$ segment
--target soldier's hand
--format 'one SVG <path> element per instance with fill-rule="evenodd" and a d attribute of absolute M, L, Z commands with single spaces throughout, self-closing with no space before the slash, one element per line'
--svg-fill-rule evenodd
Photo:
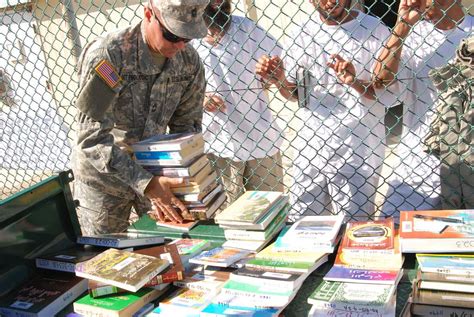
<path fill-rule="evenodd" d="M 215 94 L 211 93 L 206 93 L 204 100 L 204 110 L 208 111 L 209 112 L 226 111 L 227 109 L 224 101 L 223 98 Z"/>
<path fill-rule="evenodd" d="M 145 196 L 150 199 L 155 216 L 161 221 L 165 221 L 168 219 L 173 222 L 177 222 L 181 223 L 184 219 L 193 219 L 193 218 L 183 203 L 173 195 L 169 186 L 183 184 L 183 180 L 180 178 L 172 178 L 161 176 L 154 176 L 145 189 Z M 173 205 L 180 211 L 178 213 Z"/>
<path fill-rule="evenodd" d="M 420 20 L 422 15 L 426 10 L 426 0 L 401 0 L 400 3 L 398 13 L 398 19 L 402 22 L 409 26 L 412 26 Z"/>
<path fill-rule="evenodd" d="M 270 84 L 274 84 L 278 86 L 278 84 L 285 81 L 285 70 L 283 64 L 283 62 L 280 57 L 276 56 L 270 57 L 266 55 L 262 55 L 257 62 L 256 66 L 255 73 L 260 76 L 266 81 Z"/>
<path fill-rule="evenodd" d="M 340 81 L 345 84 L 350 85 L 355 82 L 355 68 L 353 64 L 349 61 L 347 61 L 337 54 L 331 54 L 330 57 L 333 61 L 327 63 L 327 66 L 333 69 L 336 73 Z"/>

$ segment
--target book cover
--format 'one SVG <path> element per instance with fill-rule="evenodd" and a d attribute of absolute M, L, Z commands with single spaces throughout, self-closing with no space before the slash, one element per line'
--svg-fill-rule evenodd
<path fill-rule="evenodd" d="M 209 251 L 205 251 L 189 260 L 190 263 L 205 265 L 218 266 L 223 267 L 227 267 L 233 263 L 247 256 L 250 252 L 245 250 L 235 249 L 227 249 L 222 247 L 218 247 L 210 250 Z"/>
<path fill-rule="evenodd" d="M 394 253 L 394 225 L 393 218 L 387 218 L 383 220 L 355 222 L 351 222 L 347 223 L 345 232 L 341 242 L 344 252 L 374 251 L 388 253 Z"/>
<path fill-rule="evenodd" d="M 196 254 L 210 247 L 210 241 L 206 240 L 198 239 L 191 239 L 184 238 L 180 239 L 177 239 L 172 241 L 170 244 L 175 244 L 177 248 L 180 255 L 183 255 Z"/>
<path fill-rule="evenodd" d="M 344 219 L 344 216 L 341 212 L 341 215 L 331 216 L 306 216 L 301 218 L 290 227 L 290 228 L 282 238 L 285 242 L 294 241 L 300 243 L 306 243 L 306 240 L 318 241 L 319 244 L 326 246 L 332 246 L 334 243 L 337 237 Z"/>
<path fill-rule="evenodd" d="M 274 287 L 270 287 L 258 284 L 243 283 L 230 280 L 225 283 L 221 291 L 222 295 L 223 294 L 238 296 L 250 298 L 257 301 L 265 301 L 266 305 L 272 307 L 284 305 L 284 304 L 289 302 L 293 295 L 293 290 L 282 290 Z"/>
<path fill-rule="evenodd" d="M 207 198 L 211 193 L 215 193 L 207 202 L 211 200 L 216 194 L 222 191 L 222 185 L 217 183 L 218 182 L 213 182 L 202 190 L 201 192 L 197 193 L 189 193 L 185 194 L 175 193 L 175 196 L 179 199 L 184 202 L 195 202 L 204 203 L 206 197 Z"/>
<path fill-rule="evenodd" d="M 57 273 L 51 274 L 37 275 L 18 288 L 6 295 L 0 298 L 0 315 L 8 317 L 13 316 L 27 316 L 50 317 L 56 314 L 87 290 L 87 280 L 65 273 Z"/>
<path fill-rule="evenodd" d="M 396 289 L 395 285 L 371 284 L 347 283 L 327 281 L 322 281 L 308 299 L 308 303 L 324 309 L 330 308 L 335 309 L 344 309 L 353 311 L 364 312 L 365 309 L 369 308 L 375 312 L 382 313 L 392 297 Z"/>
<path fill-rule="evenodd" d="M 384 270 L 362 269 L 354 269 L 341 266 L 333 266 L 328 273 L 324 276 L 324 280 L 328 281 L 343 282 L 359 283 L 366 284 L 382 284 L 397 285 L 402 275 L 402 270 Z"/>
<path fill-rule="evenodd" d="M 160 259 L 150 256 L 134 253 L 128 251 L 113 249 L 109 249 L 104 252 L 89 260 L 76 265 L 76 275 L 82 277 L 118 287 L 133 292 L 135 292 L 145 285 L 151 278 L 155 276 L 168 267 L 169 263 L 167 260 Z"/>
<path fill-rule="evenodd" d="M 76 264 L 89 260 L 103 251 L 98 249 L 92 248 L 85 248 L 82 246 L 78 246 L 76 247 L 70 248 L 57 252 L 47 254 L 40 256 L 35 259 L 36 267 L 44 269 L 66 272 L 74 273 Z"/>
<path fill-rule="evenodd" d="M 229 281 L 230 272 L 224 271 L 215 271 L 214 274 L 205 274 L 204 272 L 200 272 L 193 275 L 194 276 L 187 277 L 183 280 L 174 282 L 173 285 L 180 287 L 198 291 L 203 291 L 209 293 L 217 293 L 221 289 L 225 282 Z"/>
<path fill-rule="evenodd" d="M 250 223 L 256 223 L 260 219 L 283 194 L 280 192 L 256 191 L 247 191 L 228 207 L 215 217 L 216 222 L 223 221 L 234 221 Z"/>
<path fill-rule="evenodd" d="M 226 248 L 232 248 L 246 250 L 253 252 L 258 252 L 265 248 L 268 244 L 280 231 L 285 225 L 285 222 L 282 221 L 267 237 L 265 240 L 227 240 L 222 246 Z"/>
<path fill-rule="evenodd" d="M 164 222 L 158 221 L 157 220 L 156 225 L 160 227 L 164 227 L 177 230 L 178 231 L 189 232 L 189 230 L 190 230 L 197 225 L 199 221 L 187 220 L 183 220 L 183 222 L 181 223 L 169 222 L 171 221 Z"/>
<path fill-rule="evenodd" d="M 327 261 L 327 256 L 326 254 L 314 262 L 308 262 L 283 260 L 285 259 L 280 260 L 254 259 L 250 259 L 245 265 L 245 267 L 254 268 L 271 271 L 280 272 L 294 272 L 309 273 L 313 271 Z"/>
<path fill-rule="evenodd" d="M 181 158 L 174 158 L 154 159 L 152 154 L 157 152 L 141 152 L 143 159 L 136 159 L 136 162 L 141 165 L 150 166 L 158 166 L 175 167 L 186 166 L 190 164 L 199 157 L 203 154 L 203 149 L 192 149 L 194 150 L 185 157 Z"/>
<path fill-rule="evenodd" d="M 267 287 L 280 289 L 286 291 L 292 291 L 301 285 L 304 280 L 306 276 L 302 273 L 295 273 L 287 272 L 289 273 L 279 272 L 271 272 L 264 270 L 253 268 L 245 267 L 236 270 L 230 274 L 230 280 L 243 283 L 254 284 L 258 284 Z"/>
<path fill-rule="evenodd" d="M 134 293 L 129 293 L 121 294 L 118 296 L 111 296 L 99 298 L 94 298 L 87 294 L 79 299 L 73 304 L 74 310 L 77 313 L 86 316 L 98 316 L 121 317 L 127 317 L 131 316 L 145 305 L 159 297 L 165 291 L 161 291 L 150 288 L 143 288 Z"/>
<path fill-rule="evenodd" d="M 180 256 L 176 244 L 169 244 L 167 245 L 154 247 L 137 250 L 132 252 L 147 255 L 162 259 L 167 261 L 170 263 L 169 267 L 162 272 L 151 279 L 145 286 L 151 286 L 158 285 L 164 283 L 171 283 L 175 281 L 182 280 L 184 277 L 184 268 L 182 264 Z"/>
<path fill-rule="evenodd" d="M 211 190 L 208 194 L 199 199 L 196 197 L 200 195 L 192 194 L 183 195 L 182 197 L 182 201 L 184 205 L 188 208 L 199 207 L 203 208 L 208 206 L 216 197 L 218 195 L 222 192 L 223 188 L 221 184 L 218 184 L 216 187 Z M 184 199 L 191 198 L 193 197 L 191 196 L 195 196 L 196 200 L 191 199 L 187 200 Z"/>
<path fill-rule="evenodd" d="M 417 254 L 416 256 L 419 267 L 422 272 L 443 273 L 449 275 L 451 274 L 456 275 L 462 275 L 468 277 L 474 277 L 474 255 L 450 254 Z"/>
<path fill-rule="evenodd" d="M 160 303 L 161 312 L 165 314 L 172 313 L 176 316 L 181 316 L 185 314 L 195 314 L 199 315 L 199 312 L 203 309 L 210 303 L 212 298 L 215 295 L 212 293 L 210 294 L 203 291 L 200 291 L 183 288 L 184 289 L 179 289 L 163 300 Z"/>
<path fill-rule="evenodd" d="M 204 143 L 203 137 L 201 133 L 177 133 L 175 134 L 170 134 L 156 135 L 145 139 L 132 145 L 132 147 L 135 152 L 144 151 L 179 151 L 186 148 L 198 148 L 203 147 Z"/>
<path fill-rule="evenodd" d="M 272 243 L 264 249 L 256 254 L 255 258 L 261 259 L 274 260 L 282 260 L 300 262 L 298 261 L 307 262 L 316 262 L 327 254 L 324 252 L 320 252 L 300 251 L 302 252 L 294 251 L 279 251 L 275 249 L 275 243 Z"/>
<path fill-rule="evenodd" d="M 474 210 L 469 209 L 465 210 L 439 210 L 417 211 L 400 211 L 400 237 L 403 239 L 409 239 L 413 238 L 418 239 L 444 239 L 448 238 L 461 239 L 474 239 Z"/>
<path fill-rule="evenodd" d="M 204 317 L 227 316 L 243 316 L 274 317 L 278 317 L 280 310 L 276 308 L 263 308 L 251 307 L 232 305 L 226 305 L 215 303 L 211 303 L 206 307 L 204 308 L 200 315 Z"/>
<path fill-rule="evenodd" d="M 77 243 L 86 245 L 90 245 L 106 247 L 111 248 L 124 248 L 157 244 L 161 244 L 164 243 L 164 237 L 155 235 L 137 233 L 124 232 L 120 233 L 112 233 L 96 235 L 86 236 L 79 236 L 77 239 Z"/>

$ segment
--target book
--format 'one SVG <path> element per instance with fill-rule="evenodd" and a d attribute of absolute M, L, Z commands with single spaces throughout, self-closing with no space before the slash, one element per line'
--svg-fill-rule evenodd
<path fill-rule="evenodd" d="M 302 252 L 294 251 L 279 251 L 275 249 L 275 243 L 268 246 L 264 249 L 256 254 L 255 258 L 259 259 L 276 260 L 276 261 L 281 260 L 289 260 L 299 262 L 315 262 L 326 255 L 326 252 L 322 252 L 300 251 Z"/>
<path fill-rule="evenodd" d="M 437 290 L 419 289 L 415 286 L 413 290 L 412 297 L 413 303 L 416 303 L 432 305 L 438 305 L 442 302 L 444 306 L 452 307 L 469 308 L 474 308 L 474 298 L 471 293 L 453 292 L 443 291 Z"/>
<path fill-rule="evenodd" d="M 169 263 L 167 260 L 159 259 L 154 257 L 122 250 L 114 249 L 109 249 L 104 252 L 89 260 L 76 265 L 76 275 L 85 278 L 112 285 L 132 292 L 136 292 L 155 276 L 168 267 Z"/>
<path fill-rule="evenodd" d="M 92 258 L 103 251 L 101 248 L 101 250 L 93 248 L 85 248 L 82 246 L 75 246 L 77 247 L 70 248 L 56 252 L 47 254 L 40 256 L 35 259 L 35 263 L 37 268 L 66 272 L 74 273 L 75 271 L 76 264 L 86 261 Z"/>
<path fill-rule="evenodd" d="M 210 242 L 208 240 L 183 238 L 181 239 L 176 239 L 169 243 L 171 244 L 175 244 L 178 250 L 178 252 L 181 256 L 183 255 L 196 254 L 210 247 Z"/>
<path fill-rule="evenodd" d="M 327 281 L 323 281 L 317 287 L 313 293 L 308 297 L 308 303 L 322 309 L 335 309 L 348 310 L 363 313 L 369 309 L 375 313 L 382 314 L 390 301 L 396 289 L 395 285 L 371 284 L 347 283 Z"/>
<path fill-rule="evenodd" d="M 232 229 L 224 229 L 224 235 L 227 240 L 245 240 L 264 241 L 268 239 L 269 237 L 274 236 L 275 231 L 279 231 L 285 223 L 287 218 L 287 208 L 283 208 L 277 215 L 269 224 L 265 230 L 254 230 Z"/>
<path fill-rule="evenodd" d="M 464 276 L 470 278 L 474 278 L 474 255 L 450 254 L 417 254 L 416 256 L 421 272 L 443 273 L 447 275 L 457 275 Z"/>
<path fill-rule="evenodd" d="M 77 243 L 87 245 L 101 246 L 111 248 L 124 248 L 157 244 L 161 244 L 164 243 L 164 237 L 155 235 L 148 234 L 134 233 L 125 232 L 121 233 L 113 233 L 96 235 L 86 236 L 79 236 L 77 239 Z"/>
<path fill-rule="evenodd" d="M 400 211 L 400 235 L 402 252 L 412 253 L 435 252 L 474 252 L 474 209 L 467 209 L 465 210 L 439 210 L 417 211 Z"/>
<path fill-rule="evenodd" d="M 99 298 L 93 298 L 88 294 L 75 301 L 73 305 L 74 311 L 79 314 L 85 316 L 97 316 L 120 317 L 127 317 L 131 316 L 139 310 L 145 305 L 156 299 L 166 291 L 161 291 L 150 288 L 143 288 L 134 293 L 126 293 L 119 296 L 110 296 Z"/>
<path fill-rule="evenodd" d="M 246 267 L 235 270 L 235 271 L 230 274 L 230 280 L 243 283 L 252 284 L 257 284 L 269 288 L 276 288 L 285 291 L 292 291 L 300 287 L 306 277 L 303 273 L 295 273 L 271 272 L 264 270 Z"/>
<path fill-rule="evenodd" d="M 229 281 L 225 283 L 221 291 L 222 294 L 251 298 L 253 300 L 260 301 L 264 301 L 266 307 L 275 307 L 289 302 L 293 296 L 293 290 L 284 290 L 273 287 L 265 286 L 261 284 L 254 284 L 238 282 L 233 280 L 229 280 Z"/>
<path fill-rule="evenodd" d="M 228 305 L 216 303 L 211 303 L 201 311 L 200 316 L 206 317 L 227 316 L 247 316 L 270 317 L 275 317 L 279 316 L 280 309 L 274 308 L 266 308 L 248 307 L 240 305 Z"/>
<path fill-rule="evenodd" d="M 196 158 L 200 157 L 203 153 L 204 148 L 198 148 L 189 153 L 185 157 L 177 156 L 176 157 L 170 156 L 162 157 L 159 155 L 155 155 L 161 152 L 137 152 L 141 158 L 136 157 L 136 162 L 141 165 L 152 166 L 162 166 L 173 167 L 186 166 L 192 163 Z"/>
<path fill-rule="evenodd" d="M 208 206 L 201 207 L 187 206 L 188 210 L 195 219 L 200 220 L 206 220 L 211 218 L 216 212 L 222 204 L 226 201 L 226 197 L 225 193 L 222 192 L 215 197 L 214 198 L 211 202 L 209 202 Z"/>
<path fill-rule="evenodd" d="M 177 223 L 169 221 L 165 222 L 157 221 L 156 224 L 157 226 L 164 227 L 177 230 L 178 231 L 189 232 L 189 230 L 190 230 L 197 225 L 199 221 L 188 220 L 184 219 L 182 223 Z"/>
<path fill-rule="evenodd" d="M 394 225 L 393 218 L 385 218 L 387 219 L 372 221 L 365 221 L 351 222 L 347 223 L 345 232 L 341 242 L 342 246 L 343 252 L 348 253 L 348 252 L 374 254 L 374 253 L 391 254 L 395 253 L 394 246 Z"/>
<path fill-rule="evenodd" d="M 278 233 L 285 225 L 283 222 L 279 227 L 276 228 L 272 234 L 272 235 L 268 236 L 266 240 L 261 241 L 257 240 L 228 240 L 221 245 L 225 248 L 238 249 L 245 250 L 253 252 L 258 252 L 265 248 L 268 244 Z"/>
<path fill-rule="evenodd" d="M 170 187 L 172 188 L 186 186 L 196 186 L 202 183 L 209 175 L 213 174 L 215 175 L 215 179 L 217 179 L 217 175 L 212 169 L 211 165 L 208 162 L 201 170 L 196 173 L 196 175 L 185 177 L 181 177 L 182 179 L 182 184 L 172 184 Z"/>
<path fill-rule="evenodd" d="M 204 208 L 202 207 L 207 207 L 214 198 L 219 194 L 220 194 L 223 188 L 221 184 L 217 184 L 217 186 L 210 191 L 207 195 L 195 194 L 177 195 L 182 201 L 184 205 L 188 208 L 199 207 Z M 200 197 L 202 198 L 197 198 Z"/>
<path fill-rule="evenodd" d="M 149 303 L 145 305 L 136 312 L 134 313 L 132 317 L 143 317 L 149 315 L 147 314 L 154 310 L 155 306 L 153 303 Z"/>
<path fill-rule="evenodd" d="M 222 191 L 222 185 L 217 183 L 218 182 L 213 182 L 202 190 L 201 192 L 197 193 L 188 193 L 184 194 L 178 193 L 174 193 L 175 196 L 180 200 L 184 202 L 188 201 L 189 202 L 203 202 L 205 197 L 209 195 L 210 193 L 214 193 L 215 192 L 214 196 L 218 193 Z M 212 199 L 213 195 L 212 197 L 209 199 Z"/>
<path fill-rule="evenodd" d="M 403 270 L 384 270 L 362 269 L 354 269 L 341 266 L 332 266 L 328 273 L 324 276 L 323 280 L 330 281 L 352 283 L 375 284 L 382 284 L 397 285 L 401 278 L 403 274 Z"/>
<path fill-rule="evenodd" d="M 419 284 L 418 288 L 421 289 L 427 289 L 445 291 L 457 292 L 470 293 L 474 293 L 474 284 L 464 283 L 450 282 L 428 281 L 423 280 L 419 280 Z"/>
<path fill-rule="evenodd" d="M 280 192 L 258 191 L 247 191 L 218 215 L 215 217 L 215 221 L 220 224 L 221 223 L 243 222 L 244 223 L 254 224 L 258 222 L 281 197 L 284 194 Z"/>
<path fill-rule="evenodd" d="M 177 290 L 160 302 L 161 313 L 166 315 L 167 314 L 173 314 L 173 316 L 199 316 L 199 312 L 203 310 L 211 301 L 215 293 L 209 293 L 202 291 L 193 290 L 184 288 Z"/>
<path fill-rule="evenodd" d="M 187 277 L 183 280 L 174 282 L 173 284 L 179 287 L 186 288 L 198 291 L 204 291 L 210 293 L 216 293 L 220 291 L 225 282 L 229 281 L 230 272 L 226 271 L 214 271 L 213 274 L 206 274 L 203 272 L 199 272 L 189 277 Z"/>
<path fill-rule="evenodd" d="M 183 194 L 181 195 L 188 194 L 199 193 L 209 186 L 214 183 L 216 183 L 217 178 L 217 174 L 213 171 L 212 173 L 206 176 L 202 181 L 198 183 L 179 186 L 175 186 L 171 187 L 171 191 L 175 194 Z"/>
<path fill-rule="evenodd" d="M 430 305 L 414 303 L 411 306 L 411 313 L 416 316 L 435 316 L 440 317 L 469 316 L 474 316 L 474 309 L 464 308 L 458 308 L 454 307 L 442 306 L 442 303 L 438 303 L 441 305 Z"/>
<path fill-rule="evenodd" d="M 165 167 L 163 166 L 144 166 L 145 169 L 154 175 L 172 177 L 192 177 L 196 175 L 200 171 L 207 166 L 210 166 L 208 159 L 206 155 L 201 155 L 203 156 L 198 157 L 193 161 L 188 164 L 188 166 Z"/>
<path fill-rule="evenodd" d="M 305 262 L 301 261 L 283 260 L 274 260 L 260 259 L 256 258 L 254 259 L 250 259 L 245 265 L 245 267 L 258 269 L 265 270 L 273 272 L 289 272 L 309 274 L 327 261 L 327 255 L 323 254 L 318 260 L 313 262 L 311 261 Z"/>
<path fill-rule="evenodd" d="M 250 254 L 250 252 L 245 250 L 235 249 L 227 249 L 222 247 L 218 247 L 210 250 L 209 251 L 205 251 L 189 260 L 190 263 L 213 266 L 226 267 Z"/>
<path fill-rule="evenodd" d="M 467 283 L 473 283 L 474 285 L 474 275 L 459 275 L 450 273 L 432 272 L 424 272 L 420 271 L 419 278 L 423 280 L 434 281 L 448 282 Z"/>
<path fill-rule="evenodd" d="M 307 243 L 315 244 L 313 243 L 317 240 L 317 244 L 324 247 L 332 247 L 336 241 L 338 235 L 342 224 L 344 220 L 344 215 L 341 213 L 340 215 L 332 216 L 306 216 L 301 218 L 291 226 L 282 238 L 283 242 L 289 243 L 290 242 L 295 242 L 296 244 Z"/>
<path fill-rule="evenodd" d="M 187 133 L 166 134 L 160 135 L 156 135 L 145 139 L 132 145 L 132 147 L 135 152 L 146 151 L 180 151 L 187 148 L 201 148 L 204 144 L 203 137 L 201 133 Z"/>
<path fill-rule="evenodd" d="M 274 218 L 278 216 L 280 212 L 284 209 L 287 215 L 291 207 L 288 203 L 288 196 L 282 196 L 257 223 L 238 222 L 238 221 L 229 222 L 225 221 L 219 223 L 219 226 L 224 229 L 254 230 L 265 230 L 269 225 Z"/>
<path fill-rule="evenodd" d="M 55 274 L 44 274 L 35 276 L 18 288 L 0 298 L 0 315 L 5 317 L 16 316 L 24 316 L 47 317 L 54 316 L 78 297 L 87 290 L 87 280 L 65 273 L 55 272 Z"/>

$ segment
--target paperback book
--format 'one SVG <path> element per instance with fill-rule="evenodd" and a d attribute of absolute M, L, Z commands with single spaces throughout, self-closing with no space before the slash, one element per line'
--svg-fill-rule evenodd
<path fill-rule="evenodd" d="M 227 249 L 222 247 L 218 247 L 210 250 L 202 252 L 200 255 L 196 256 L 189 260 L 190 263 L 205 265 L 224 267 L 228 267 L 233 263 L 247 256 L 250 252 L 245 250 L 235 249 Z"/>
<path fill-rule="evenodd" d="M 167 221 L 169 222 L 156 221 L 156 225 L 160 227 L 164 227 L 184 232 L 188 232 L 194 227 L 198 224 L 199 221 L 187 220 L 183 220 L 183 222 L 182 223 L 178 223 Z"/>
<path fill-rule="evenodd" d="M 336 241 L 338 235 L 342 224 L 344 220 L 344 214 L 333 216 L 307 216 L 303 217 L 292 225 L 282 238 L 284 243 L 290 243 L 292 242 L 296 244 L 309 243 L 316 245 L 315 243 L 317 240 L 317 245 L 327 247 L 332 247 Z"/>
<path fill-rule="evenodd" d="M 165 167 L 163 166 L 144 166 L 145 169 L 154 175 L 172 177 L 192 177 L 194 176 L 207 166 L 210 166 L 208 159 L 206 155 L 201 155 L 203 156 L 198 157 L 191 162 L 190 162 L 188 166 Z"/>
<path fill-rule="evenodd" d="M 103 249 L 91 248 L 86 248 L 82 246 L 75 246 L 77 247 L 70 248 L 57 252 L 47 254 L 40 256 L 35 259 L 36 267 L 44 269 L 66 272 L 74 273 L 75 271 L 76 264 L 89 260 L 103 251 Z"/>
<path fill-rule="evenodd" d="M 323 280 L 330 281 L 351 283 L 374 284 L 380 284 L 397 285 L 400 280 L 402 276 L 403 270 L 384 270 L 362 269 L 354 269 L 341 266 L 333 266 L 325 276 Z"/>
<path fill-rule="evenodd" d="M 342 246 L 343 252 L 362 253 L 375 254 L 373 253 L 390 254 L 395 253 L 394 244 L 394 225 L 393 218 L 385 218 L 387 219 L 374 221 L 351 222 L 347 223 L 345 232 L 341 242 Z"/>
<path fill-rule="evenodd" d="M 469 277 L 474 277 L 474 255 L 462 254 L 417 254 L 416 256 L 421 272 L 443 273 L 447 275 L 457 275 Z"/>
<path fill-rule="evenodd" d="M 306 277 L 306 275 L 302 273 L 295 273 L 271 272 L 264 270 L 246 267 L 238 269 L 230 274 L 230 280 L 242 283 L 253 284 L 257 284 L 267 288 L 275 288 L 280 289 L 286 291 L 292 291 L 300 287 Z"/>
<path fill-rule="evenodd" d="M 77 243 L 81 244 L 88 245 L 100 246 L 110 248 L 124 248 L 142 246 L 164 243 L 164 237 L 155 235 L 136 233 L 124 232 L 122 233 L 115 233 L 105 234 L 86 236 L 79 236 L 77 239 Z"/>
<path fill-rule="evenodd" d="M 112 249 L 108 250 L 87 261 L 76 265 L 76 275 L 82 277 L 118 287 L 135 293 L 155 276 L 169 266 L 169 261 L 146 255 L 134 253 L 127 251 Z"/>
<path fill-rule="evenodd" d="M 156 135 L 149 138 L 143 140 L 132 145 L 132 147 L 135 152 L 146 151 L 180 151 L 184 149 L 191 148 L 199 148 L 203 147 L 204 143 L 203 137 L 201 133 L 175 133 L 177 134 L 172 134 Z"/>

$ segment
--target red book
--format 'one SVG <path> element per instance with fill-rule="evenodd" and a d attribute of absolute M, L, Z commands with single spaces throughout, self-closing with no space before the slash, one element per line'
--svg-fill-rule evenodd
<path fill-rule="evenodd" d="M 166 260 L 170 263 L 170 266 L 160 274 L 156 276 L 145 285 L 146 287 L 153 286 L 164 283 L 170 283 L 184 279 L 184 270 L 178 250 L 177 246 L 174 244 L 170 244 L 168 245 L 164 245 L 152 247 L 134 251 L 134 253 L 138 253 L 147 255 L 152 256 Z"/>

